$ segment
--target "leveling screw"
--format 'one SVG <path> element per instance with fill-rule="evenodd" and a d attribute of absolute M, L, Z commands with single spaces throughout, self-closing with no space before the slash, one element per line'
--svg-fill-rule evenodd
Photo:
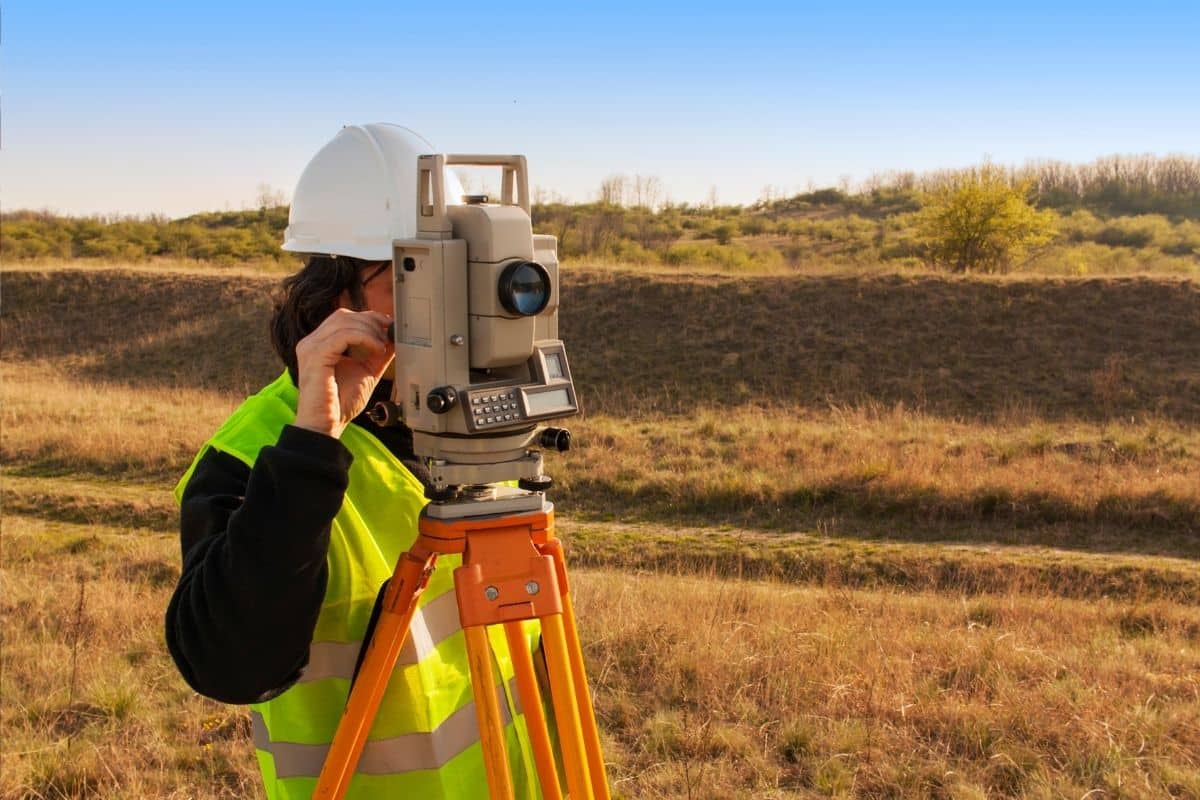
<path fill-rule="evenodd" d="M 494 601 L 498 599 L 500 593 L 498 589 L 494 586 L 487 586 L 484 593 L 486 598 L 490 601 Z"/>

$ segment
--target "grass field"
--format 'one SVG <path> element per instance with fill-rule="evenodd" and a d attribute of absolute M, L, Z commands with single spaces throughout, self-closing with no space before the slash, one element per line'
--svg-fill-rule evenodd
<path fill-rule="evenodd" d="M 623 797 L 1200 797 L 1200 288 L 1185 279 L 969 280 L 922 275 L 730 278 L 577 270 L 565 277 L 563 330 L 587 413 L 571 425 L 579 447 L 551 461 L 562 534 L 568 543 L 585 647 L 616 791 Z M 176 675 L 161 640 L 161 617 L 180 567 L 171 486 L 198 446 L 243 396 L 279 371 L 262 337 L 272 276 L 226 271 L 65 269 L 4 272 L 3 360 L 0 364 L 3 488 L 0 798 L 245 797 L 259 793 L 244 710 L 197 698 Z"/>

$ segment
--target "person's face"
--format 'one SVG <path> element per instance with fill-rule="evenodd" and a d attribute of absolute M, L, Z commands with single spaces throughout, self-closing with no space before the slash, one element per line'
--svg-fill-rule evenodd
<path fill-rule="evenodd" d="M 390 316 L 394 313 L 393 292 L 392 263 L 388 261 L 371 264 L 364 267 L 361 276 L 363 283 L 364 310 L 368 310 L 386 314 Z"/>
<path fill-rule="evenodd" d="M 361 268 L 360 278 L 362 282 L 363 308 L 354 309 L 348 292 L 343 292 L 339 302 L 342 307 L 360 311 L 369 310 L 392 316 L 394 312 L 393 295 L 392 262 L 374 262 Z M 394 380 L 395 361 L 388 366 L 384 377 L 389 380 Z"/>

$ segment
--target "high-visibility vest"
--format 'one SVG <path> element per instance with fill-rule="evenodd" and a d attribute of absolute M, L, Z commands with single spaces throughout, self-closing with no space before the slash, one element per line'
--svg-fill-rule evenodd
<path fill-rule="evenodd" d="M 379 588 L 392 574 L 397 558 L 415 542 L 418 515 L 426 502 L 422 485 L 380 441 L 359 426 L 348 425 L 340 439 L 354 456 L 343 504 L 332 524 L 328 557 L 328 582 L 306 664 L 297 683 L 274 699 L 251 706 L 254 745 L 269 800 L 293 800 L 310 797 L 347 700 L 352 674 Z M 424 592 L 346 797 L 350 800 L 411 797 L 431 800 L 487 797 L 487 788 L 468 666 L 451 573 L 461 562 L 461 556 L 441 556 Z M 275 444 L 284 426 L 294 421 L 298 391 L 287 373 L 244 402 L 201 449 L 201 456 L 210 446 L 253 466 L 261 447 Z M 516 797 L 540 797 L 524 718 L 520 711 L 512 665 L 503 630 L 489 629 Z M 174 491 L 178 501 L 200 458 L 199 454 Z M 530 644 L 536 644 L 538 625 L 526 622 Z"/>

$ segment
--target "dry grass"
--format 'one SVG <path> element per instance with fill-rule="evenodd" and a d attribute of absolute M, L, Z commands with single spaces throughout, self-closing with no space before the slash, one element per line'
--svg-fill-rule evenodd
<path fill-rule="evenodd" d="M 576 450 L 553 461 L 558 504 L 593 519 L 647 520 L 682 525 L 722 525 L 788 531 L 813 531 L 827 537 L 976 542 L 1140 552 L 1197 557 L 1200 553 L 1200 433 L 1174 422 L 1108 423 L 1014 422 L 1006 425 L 949 421 L 900 408 L 789 412 L 742 409 L 702 409 L 690 417 L 657 417 L 636 422 L 596 415 L 574 424 Z M 202 442 L 235 406 L 237 397 L 205 390 L 132 387 L 67 379 L 51 364 L 0 364 L 0 454 L 10 471 L 25 476 L 80 475 L 169 485 L 186 467 Z"/>
<path fill-rule="evenodd" d="M 1082 603 L 1051 597 L 873 592 L 576 569 L 573 584 L 614 785 L 620 797 L 1081 797 L 1091 790 L 1124 797 L 1194 797 L 1200 789 L 1200 607 L 1157 601 L 1102 600 Z M 12 800 L 95 797 L 240 798 L 259 795 L 245 712 L 197 698 L 180 682 L 161 644 L 161 615 L 178 572 L 175 537 L 142 530 L 54 523 L 8 514 L 4 521 L 4 620 L 1 799 Z"/>
<path fill-rule="evenodd" d="M 933 415 L 990 422 L 1020 416 L 1059 420 L 1164 417 L 1190 423 L 1200 420 L 1200 284 L 1186 280 L 1135 278 L 1105 279 L 960 279 L 926 275 L 845 276 L 736 279 L 700 276 L 648 277 L 632 273 L 576 271 L 564 280 L 562 329 L 588 412 L 615 415 L 690 414 L 697 408 L 752 404 L 787 410 L 900 404 Z"/>
<path fill-rule="evenodd" d="M 203 274 L 103 269 L 81 270 L 66 269 L 53 272 L 5 272 L 3 276 L 5 311 L 3 318 L 4 361 L 34 365 L 67 378 L 169 390 L 203 388 L 243 395 L 256 390 L 282 370 L 266 339 L 270 300 L 277 278 L 226 277 L 216 271 Z"/>
<path fill-rule="evenodd" d="M 819 533 L 766 534 L 734 529 L 684 528 L 653 523 L 630 524 L 589 522 L 569 515 L 560 517 L 559 526 L 574 564 L 621 569 L 630 573 L 685 574 L 742 579 L 769 579 L 789 584 L 848 589 L 875 589 L 947 593 L 951 595 L 1010 594 L 1071 599 L 1108 599 L 1135 602 L 1165 601 L 1192 605 L 1200 596 L 1200 562 L 1186 558 L 1085 552 L 1038 546 L 993 546 L 939 542 L 885 541 L 857 537 L 831 538 Z"/>
<path fill-rule="evenodd" d="M 1089 423 L 1014 421 L 1007 424 L 953 421 L 901 408 L 836 409 L 825 413 L 744 408 L 700 409 L 690 416 L 643 418 L 635 422 L 613 417 L 590 417 L 577 426 L 579 447 L 555 466 L 561 501 L 570 508 L 603 518 L 668 520 L 683 524 L 725 524 L 789 530 L 819 530 L 827 535 L 977 541 L 1200 556 L 1200 431 L 1171 421 Z"/>
<path fill-rule="evenodd" d="M 587 573 L 578 590 L 580 615 L 588 624 L 593 677 L 617 785 L 628 797 L 974 797 L 1195 796 L 1200 790 L 1200 609 L 1169 604 L 1079 603 L 1050 598 L 991 596 L 962 600 L 952 596 L 810 589 L 687 578 L 630 578 L 626 573 Z"/>
<path fill-rule="evenodd" d="M 135 387 L 82 381 L 59 365 L 50 363 L 15 364 L 0 362 L 0 458 L 9 468 L 16 467 L 35 474 L 86 474 L 158 482 L 177 479 L 205 439 L 237 405 L 236 397 L 196 388 Z"/>
<path fill-rule="evenodd" d="M 195 695 L 181 681 L 162 644 L 162 620 L 166 602 L 179 573 L 176 537 L 139 530 L 42 522 L 9 513 L 3 519 L 3 589 L 4 646 L 2 656 L 3 719 L 0 723 L 4 768 L 0 775 L 0 796 L 6 800 L 51 800 L 88 797 L 168 798 L 244 798 L 258 791 L 247 717 L 242 709 L 225 707 Z"/>
<path fill-rule="evenodd" d="M 573 424 L 578 449 L 551 462 L 563 532 L 577 565 L 574 584 L 613 777 L 622 797 L 1200 797 L 1200 391 L 1200 289 L 1185 280 L 960 280 L 915 276 L 730 279 L 597 270 L 570 277 L 563 326 L 589 413 Z M 198 699 L 177 677 L 161 642 L 161 616 L 179 569 L 170 487 L 200 444 L 242 396 L 279 372 L 262 334 L 272 276 L 63 268 L 47 272 L 5 272 L 0 408 L 3 503 L 0 799 L 244 797 L 259 793 L 244 711 Z"/>

